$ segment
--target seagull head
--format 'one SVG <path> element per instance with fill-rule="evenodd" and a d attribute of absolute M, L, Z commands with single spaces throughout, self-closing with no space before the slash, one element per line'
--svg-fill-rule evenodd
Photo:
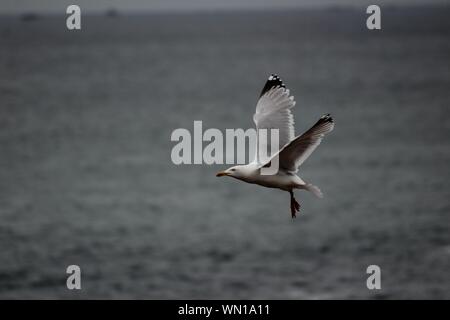
<path fill-rule="evenodd" d="M 223 171 L 217 173 L 216 176 L 217 177 L 228 176 L 233 177 L 239 179 L 243 177 L 244 175 L 244 170 L 241 168 L 244 166 L 233 166 L 235 167 L 231 167 Z"/>

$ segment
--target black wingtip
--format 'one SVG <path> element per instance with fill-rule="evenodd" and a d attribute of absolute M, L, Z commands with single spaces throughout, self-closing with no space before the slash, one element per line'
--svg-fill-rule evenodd
<path fill-rule="evenodd" d="M 271 89 L 278 86 L 281 87 L 285 88 L 285 86 L 279 76 L 275 74 L 271 74 L 265 84 L 261 92 L 260 97 L 270 90 Z"/>
<path fill-rule="evenodd" d="M 324 115 L 320 118 L 321 123 L 322 122 L 329 122 L 334 123 L 334 121 L 330 114 L 329 113 Z"/>

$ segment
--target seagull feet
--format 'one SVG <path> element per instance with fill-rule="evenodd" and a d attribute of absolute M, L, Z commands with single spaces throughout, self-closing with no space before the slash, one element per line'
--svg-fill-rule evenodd
<path fill-rule="evenodd" d="M 296 213 L 299 212 L 300 212 L 300 205 L 296 200 L 293 195 L 293 193 L 292 191 L 290 192 L 291 196 L 291 203 L 290 205 L 292 218 L 296 218 Z"/>

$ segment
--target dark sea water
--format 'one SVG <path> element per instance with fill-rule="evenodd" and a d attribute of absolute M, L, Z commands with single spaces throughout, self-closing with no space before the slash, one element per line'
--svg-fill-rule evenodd
<path fill-rule="evenodd" d="M 0 298 L 241 298 L 306 299 L 329 298 L 450 298 L 450 18 L 450 8 L 390 8 L 383 8 L 381 31 L 368 31 L 365 26 L 365 8 L 279 12 L 259 12 L 99 16 L 82 17 L 82 31 L 67 31 L 64 16 L 41 17 L 27 22 L 15 17 L 0 17 Z M 298 190 L 296 198 L 302 202 L 302 212 L 295 221 L 290 218 L 288 193 L 214 177 L 225 165 L 174 165 L 171 161 L 171 132 L 178 127 L 192 130 L 193 120 L 202 120 L 204 128 L 250 128 L 257 96 L 270 72 L 279 74 L 298 100 L 295 112 L 297 134 L 307 129 L 324 113 L 332 113 L 337 126 L 300 170 L 300 177 L 319 186 L 326 196 L 323 200 Z M 77 263 L 82 269 L 82 290 L 77 292 L 66 290 L 66 266 Z M 369 291 L 366 287 L 366 268 L 373 263 L 382 267 L 382 290 Z"/>

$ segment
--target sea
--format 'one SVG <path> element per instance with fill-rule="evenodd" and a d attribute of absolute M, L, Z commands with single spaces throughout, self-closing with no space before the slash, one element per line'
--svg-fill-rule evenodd
<path fill-rule="evenodd" d="M 365 8 L 356 6 L 315 9 L 93 14 L 82 15 L 81 30 L 67 30 L 65 15 L 1 15 L 0 20 L 0 298 L 13 299 L 450 299 L 450 6 L 382 7 L 381 30 L 367 30 Z M 322 188 L 323 200 L 299 189 L 295 195 L 303 207 L 295 220 L 290 217 L 289 193 L 214 176 L 227 164 L 174 164 L 170 156 L 176 142 L 170 140 L 174 129 L 184 128 L 192 132 L 194 121 L 202 121 L 203 129 L 252 128 L 256 101 L 267 77 L 276 72 L 298 101 L 294 110 L 296 135 L 306 131 L 322 114 L 331 113 L 336 127 L 298 171 L 299 177 Z M 81 268 L 81 290 L 68 290 L 66 283 L 70 264 Z M 369 290 L 367 268 L 372 265 L 380 267 L 382 288 Z"/>

